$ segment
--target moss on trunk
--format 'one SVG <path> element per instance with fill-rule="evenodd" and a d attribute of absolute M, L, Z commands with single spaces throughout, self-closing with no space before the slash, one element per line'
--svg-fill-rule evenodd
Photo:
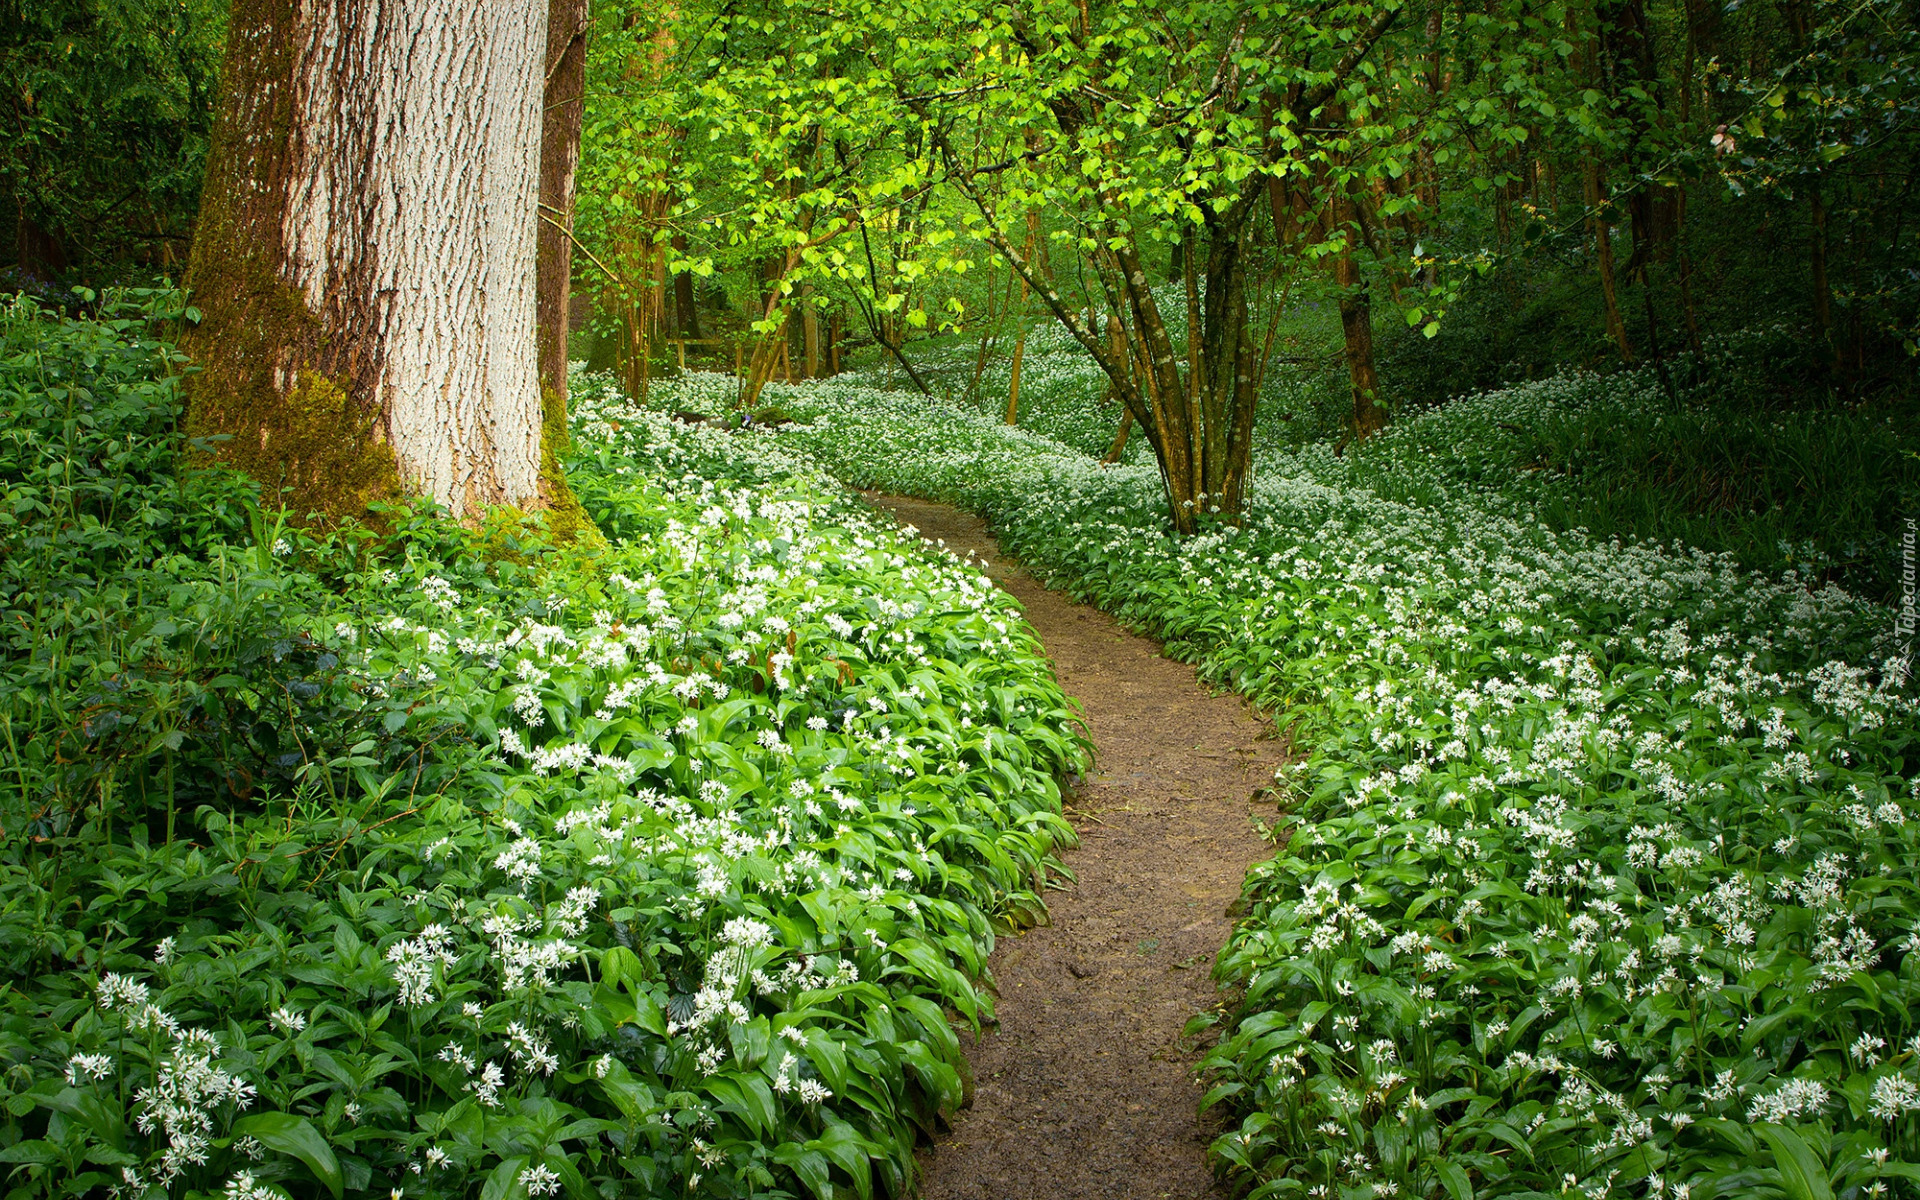
<path fill-rule="evenodd" d="M 583 539 L 592 542 L 604 540 L 567 482 L 561 459 L 571 448 L 565 400 L 551 387 L 543 388 L 540 486 L 540 497 L 547 507 L 544 516 L 549 534 L 559 543 L 566 544 Z"/>

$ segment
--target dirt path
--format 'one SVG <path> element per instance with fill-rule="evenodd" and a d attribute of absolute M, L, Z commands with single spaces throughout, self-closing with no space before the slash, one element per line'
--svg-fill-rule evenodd
<path fill-rule="evenodd" d="M 1200 1089 L 1191 1071 L 1195 1055 L 1181 1033 L 1191 1014 L 1216 1002 L 1210 971 L 1248 866 L 1271 853 L 1251 825 L 1254 815 L 1272 821 L 1273 808 L 1250 801 L 1282 758 L 1282 747 L 1236 696 L 1209 696 L 1189 667 L 1161 657 L 1154 643 L 1126 632 L 1106 615 L 1048 591 L 1000 553 L 980 520 L 951 508 L 909 498 L 874 495 L 868 500 L 956 552 L 985 556 L 990 577 L 1022 602 L 1066 691 L 1082 703 L 1097 750 L 1096 768 L 1069 800 L 1068 814 L 1083 840 L 1066 858 L 1078 885 L 1050 895 L 1051 925 L 1000 942 L 992 959 L 1000 1025 L 967 1044 L 978 1083 L 974 1105 L 923 1159 L 925 1200 L 1196 1200 L 1217 1195 L 1203 1153 L 1212 1132 L 1195 1118 Z"/>

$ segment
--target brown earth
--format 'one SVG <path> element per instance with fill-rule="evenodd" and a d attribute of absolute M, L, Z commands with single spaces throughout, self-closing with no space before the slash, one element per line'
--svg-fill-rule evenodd
<path fill-rule="evenodd" d="M 1237 696 L 1209 694 L 1189 667 L 1163 657 L 1153 642 L 1129 633 L 1106 615 L 1049 591 L 1000 553 L 981 520 L 949 507 L 911 498 L 870 495 L 869 501 L 955 553 L 985 557 L 989 576 L 1022 603 L 1068 694 L 1080 700 L 1096 750 L 1096 768 L 1072 790 L 1066 810 L 1082 841 L 1064 857 L 1078 883 L 1050 896 L 1051 924 L 1001 941 L 992 957 L 999 1023 L 976 1038 L 961 1034 L 977 1081 L 974 1103 L 921 1159 L 925 1200 L 1192 1200 L 1219 1195 L 1203 1154 L 1215 1130 L 1195 1111 L 1203 1089 L 1192 1071 L 1198 1048 L 1182 1034 L 1189 1017 L 1220 1002 L 1210 972 L 1248 867 L 1271 853 L 1253 823 L 1274 817 L 1272 804 L 1254 799 L 1284 756 L 1283 745 Z"/>

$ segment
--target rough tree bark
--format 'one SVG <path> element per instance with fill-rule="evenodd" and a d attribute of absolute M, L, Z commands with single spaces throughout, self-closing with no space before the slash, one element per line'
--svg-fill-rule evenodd
<path fill-rule="evenodd" d="M 383 496 L 418 490 L 467 518 L 492 505 L 539 506 L 541 445 L 535 269 L 546 7 L 542 0 L 499 0 L 484 6 L 449 0 L 237 0 L 232 9 L 227 63 L 187 282 L 204 317 L 184 343 L 203 369 L 189 384 L 188 429 L 196 436 L 225 436 L 214 454 L 286 493 L 295 511 L 350 515 Z"/>
<path fill-rule="evenodd" d="M 1597 161 L 1590 150 L 1583 159 L 1583 184 L 1589 230 L 1593 238 L 1608 332 L 1615 342 L 1624 362 L 1633 363 L 1633 355 L 1619 304 L 1612 250 L 1611 228 L 1604 215 L 1606 192 Z"/>

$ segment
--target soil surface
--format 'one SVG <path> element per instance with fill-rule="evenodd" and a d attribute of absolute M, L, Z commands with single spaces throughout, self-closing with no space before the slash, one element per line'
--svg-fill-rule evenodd
<path fill-rule="evenodd" d="M 925 1200 L 1194 1200 L 1218 1195 L 1203 1152 L 1216 1130 L 1196 1114 L 1202 1089 L 1192 1069 L 1198 1050 L 1182 1031 L 1190 1016 L 1219 1002 L 1210 967 L 1226 938 L 1247 867 L 1272 853 L 1252 822 L 1273 820 L 1273 804 L 1253 799 L 1284 757 L 1284 746 L 1236 695 L 1211 695 L 1188 666 L 1164 658 L 1155 643 L 1127 632 L 1107 615 L 1048 591 L 999 552 L 981 520 L 946 506 L 902 497 L 870 495 L 868 501 L 953 551 L 987 559 L 986 574 L 1022 603 L 1066 692 L 1081 703 L 1096 750 L 1096 766 L 1069 796 L 1067 813 L 1082 840 L 1063 856 L 1078 882 L 1049 896 L 1051 924 L 1001 941 L 991 959 L 999 1023 L 975 1039 L 961 1032 L 977 1079 L 974 1103 L 921 1159 Z"/>

